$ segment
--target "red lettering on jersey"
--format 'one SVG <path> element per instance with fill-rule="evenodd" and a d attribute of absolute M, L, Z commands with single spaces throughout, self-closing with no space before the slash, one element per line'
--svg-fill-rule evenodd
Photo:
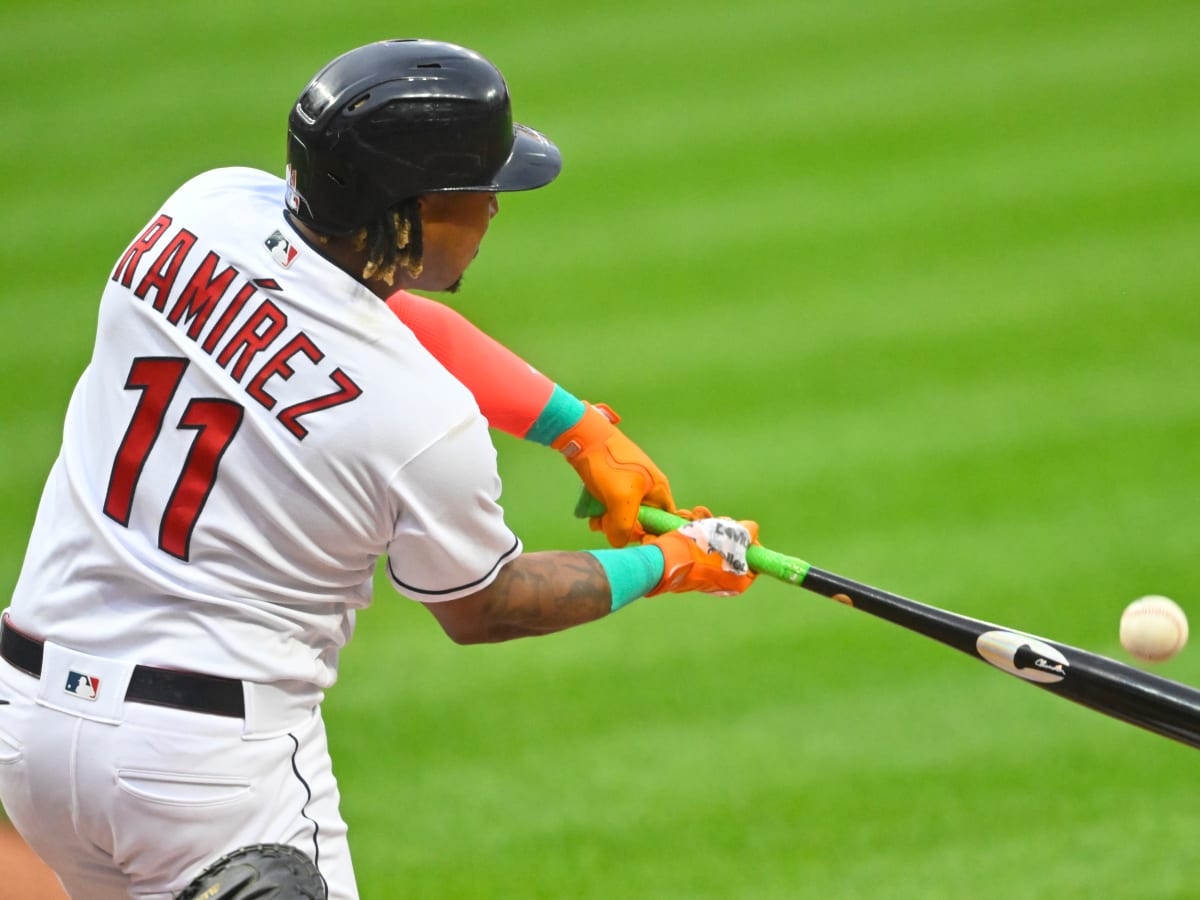
<path fill-rule="evenodd" d="M 111 281 L 118 281 L 127 288 L 131 286 L 134 275 L 134 270 L 141 257 L 153 247 L 166 231 L 172 222 L 172 217 L 162 214 L 151 223 L 141 235 L 128 248 L 118 263 L 111 277 Z"/>
<path fill-rule="evenodd" d="M 210 251 L 188 281 L 167 317 L 170 322 L 177 325 L 185 314 L 190 324 L 186 334 L 195 341 L 238 271 L 231 265 L 218 274 L 213 275 L 220 258 L 215 252 Z"/>
<path fill-rule="evenodd" d="M 241 353 L 231 372 L 235 381 L 241 381 L 250 363 L 256 355 L 260 353 L 277 338 L 287 325 L 287 317 L 271 300 L 265 300 L 249 317 L 216 358 L 219 365 L 226 367 L 236 354 Z M 266 326 L 261 335 L 257 330 L 264 325 Z"/>
<path fill-rule="evenodd" d="M 250 297 L 256 290 L 252 284 L 246 284 L 239 291 L 203 343 L 202 349 L 211 355 L 228 328 Z"/>
<path fill-rule="evenodd" d="M 308 430 L 297 421 L 299 417 L 353 401 L 362 394 L 362 389 L 354 383 L 342 369 L 338 368 L 331 373 L 330 377 L 339 387 L 338 391 L 290 406 L 281 411 L 276 418 L 301 441 L 308 434 Z"/>
<path fill-rule="evenodd" d="M 302 352 L 311 362 L 316 363 L 323 359 L 324 354 L 305 333 L 301 332 L 294 337 L 267 362 L 254 376 L 246 386 L 246 392 L 268 410 L 273 408 L 276 403 L 275 399 L 265 391 L 265 383 L 272 377 L 277 375 L 285 381 L 295 373 L 289 359 Z"/>
<path fill-rule="evenodd" d="M 170 242 L 147 272 L 134 292 L 137 297 L 144 299 L 152 288 L 157 292 L 153 304 L 154 308 L 161 312 L 165 307 L 167 298 L 184 260 L 197 240 L 196 236 L 183 228 Z"/>
<path fill-rule="evenodd" d="M 183 469 L 173 490 L 160 526 L 159 548 L 178 558 L 188 562 L 190 554 L 190 540 L 198 519 L 215 484 L 220 462 L 241 425 L 243 414 L 242 406 L 232 401 L 218 398 L 193 398 L 182 414 L 178 428 L 197 432 Z"/>
<path fill-rule="evenodd" d="M 141 392 L 133 414 L 114 461 L 104 506 L 104 514 L 125 527 L 129 523 L 135 490 L 150 450 L 160 434 L 166 411 L 182 380 L 189 362 L 184 358 L 163 357 L 140 357 L 133 360 L 125 385 L 125 390 L 137 390 Z"/>

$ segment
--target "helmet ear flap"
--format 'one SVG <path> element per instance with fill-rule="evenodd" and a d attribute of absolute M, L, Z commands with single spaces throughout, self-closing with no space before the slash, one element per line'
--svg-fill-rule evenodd
<path fill-rule="evenodd" d="M 513 125 L 508 87 L 498 69 L 480 55 L 456 45 L 424 40 L 395 40 L 366 45 L 339 56 L 318 72 L 298 98 L 289 118 L 287 207 L 304 223 L 327 234 L 348 234 L 400 201 L 425 193 L 444 191 L 504 191 L 532 189 L 550 183 L 561 169 L 561 157 L 553 143 L 532 129 Z"/>

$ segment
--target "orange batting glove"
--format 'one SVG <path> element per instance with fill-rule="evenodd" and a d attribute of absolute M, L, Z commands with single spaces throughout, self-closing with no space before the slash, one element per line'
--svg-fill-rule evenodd
<path fill-rule="evenodd" d="M 657 536 L 644 538 L 643 543 L 658 545 L 664 557 L 664 577 L 646 596 L 652 596 L 665 592 L 679 593 L 697 591 L 720 596 L 731 596 L 745 592 L 757 575 L 747 566 L 746 553 L 751 544 L 757 542 L 758 524 L 752 521 L 735 521 L 729 517 L 695 519 L 675 530 Z"/>
<path fill-rule="evenodd" d="M 592 531 L 603 531 L 609 543 L 615 547 L 623 547 L 644 534 L 637 522 L 638 509 L 643 504 L 671 511 L 675 508 L 668 481 L 662 472 L 639 447 L 616 427 L 619 418 L 608 406 L 588 404 L 581 420 L 560 435 L 550 446 L 562 453 L 579 475 L 589 493 L 606 507 L 604 515 L 589 519 Z"/>

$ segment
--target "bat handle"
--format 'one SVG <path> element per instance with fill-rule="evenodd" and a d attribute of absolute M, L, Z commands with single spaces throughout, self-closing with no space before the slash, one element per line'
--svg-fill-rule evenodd
<path fill-rule="evenodd" d="M 753 544 L 747 551 L 747 562 L 752 571 L 769 576 L 790 584 L 798 585 L 802 584 L 811 566 L 803 560 L 774 551 L 759 544 Z M 678 528 L 688 522 L 684 518 L 654 507 L 640 506 L 638 521 L 649 534 L 661 534 Z M 576 518 L 589 518 L 604 514 L 605 506 L 584 488 L 576 505 L 575 514 Z"/>

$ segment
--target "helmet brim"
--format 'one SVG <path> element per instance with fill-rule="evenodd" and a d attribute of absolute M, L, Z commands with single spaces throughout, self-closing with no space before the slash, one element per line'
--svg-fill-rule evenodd
<path fill-rule="evenodd" d="M 562 167 L 562 156 L 556 145 L 540 132 L 520 124 L 514 124 L 514 144 L 509 158 L 497 173 L 495 179 L 496 191 L 518 191 L 534 189 L 547 185 L 557 177 Z"/>
<path fill-rule="evenodd" d="M 530 190 L 542 187 L 553 181 L 561 171 L 562 165 L 561 153 L 555 144 L 542 133 L 521 124 L 513 124 L 514 142 L 509 157 L 488 183 L 449 187 L 435 188 L 429 192 L 510 192 Z"/>

